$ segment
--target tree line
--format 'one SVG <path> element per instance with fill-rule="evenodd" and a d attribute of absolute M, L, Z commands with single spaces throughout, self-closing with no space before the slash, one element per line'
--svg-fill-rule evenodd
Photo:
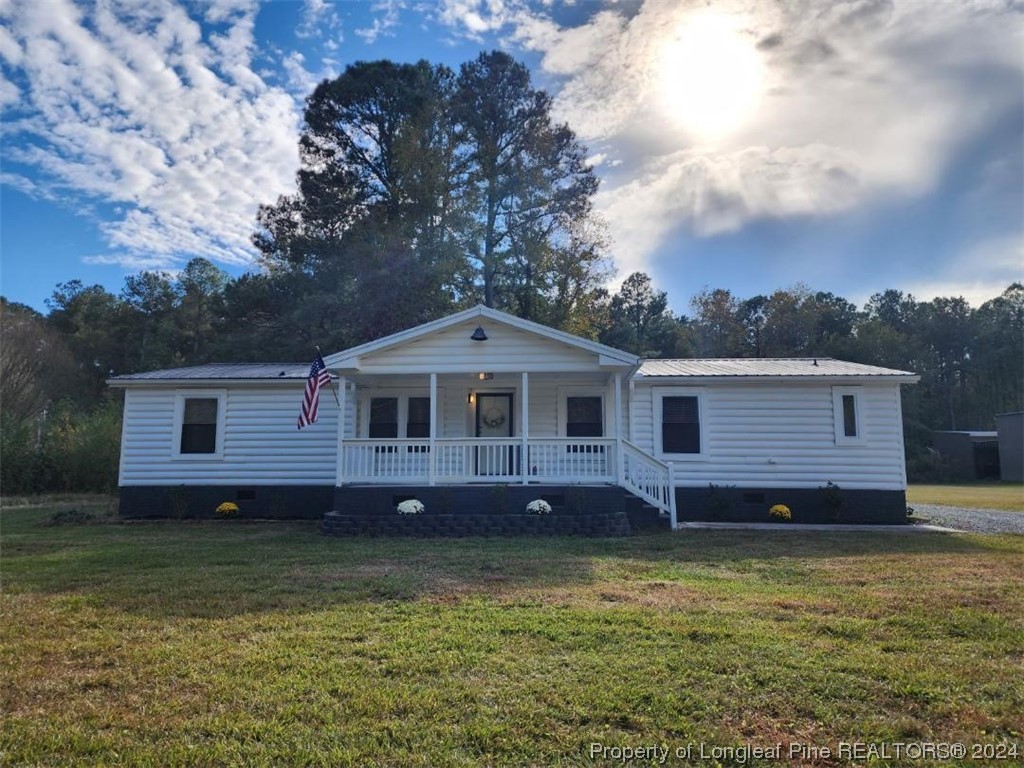
<path fill-rule="evenodd" d="M 605 286 L 612 274 L 610 244 L 591 204 L 598 180 L 571 128 L 552 119 L 550 96 L 532 86 L 528 69 L 504 53 L 489 52 L 455 70 L 428 63 L 360 62 L 318 87 L 307 99 L 295 193 L 260 207 L 253 236 L 259 268 L 234 279 L 203 258 L 192 259 L 179 274 L 145 271 L 127 277 L 119 294 L 74 280 L 57 285 L 44 314 L 0 298 L 0 444 L 3 493 L 49 490 L 105 489 L 115 485 L 120 412 L 103 382 L 110 375 L 217 361 L 304 361 L 315 345 L 337 351 L 480 303 L 648 357 L 759 357 L 826 356 L 914 371 L 922 383 L 904 390 L 904 421 L 911 474 L 940 473 L 927 451 L 931 429 L 990 428 L 994 413 L 1024 409 L 1024 288 L 1018 283 L 976 309 L 958 296 L 921 301 L 894 288 L 875 295 L 861 308 L 834 294 L 799 285 L 745 298 L 721 288 L 704 288 L 691 298 L 687 312 L 676 315 L 647 275 L 634 272 L 612 293 Z"/>

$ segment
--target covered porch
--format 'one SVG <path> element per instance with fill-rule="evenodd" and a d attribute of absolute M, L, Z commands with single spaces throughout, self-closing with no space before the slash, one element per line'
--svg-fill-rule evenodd
<path fill-rule="evenodd" d="M 338 378 L 342 414 L 337 435 L 336 487 L 375 486 L 415 487 L 500 485 L 621 486 L 667 513 L 673 506 L 672 469 L 628 442 L 629 378 L 640 361 L 633 355 L 483 307 L 478 307 L 326 358 L 326 365 Z"/>
<path fill-rule="evenodd" d="M 503 373 L 345 376 L 345 396 L 355 401 L 345 407 L 352 415 L 351 428 L 338 439 L 338 484 L 399 484 L 422 485 L 482 483 L 615 484 L 619 483 L 625 406 L 622 373 L 565 375 L 523 372 L 516 374 Z"/>

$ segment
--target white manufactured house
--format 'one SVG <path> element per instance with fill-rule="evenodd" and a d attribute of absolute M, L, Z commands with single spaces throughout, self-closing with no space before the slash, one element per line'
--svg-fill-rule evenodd
<path fill-rule="evenodd" d="M 227 499 L 258 515 L 311 515 L 375 499 L 391 510 L 398 495 L 436 498 L 465 490 L 467 503 L 487 505 L 480 488 L 500 486 L 524 498 L 587 487 L 597 507 L 628 494 L 644 500 L 674 526 L 678 519 L 765 519 L 770 504 L 787 503 L 799 520 L 822 515 L 823 488 L 834 483 L 846 520 L 902 522 L 906 487 L 899 386 L 918 380 L 910 373 L 828 359 L 649 360 L 484 307 L 477 307 L 324 358 L 340 401 L 323 391 L 318 422 L 298 431 L 296 422 L 308 369 L 306 364 L 219 364 L 120 376 L 107 383 L 125 390 L 120 482 L 123 514 L 174 514 L 184 495 L 203 511 Z"/>

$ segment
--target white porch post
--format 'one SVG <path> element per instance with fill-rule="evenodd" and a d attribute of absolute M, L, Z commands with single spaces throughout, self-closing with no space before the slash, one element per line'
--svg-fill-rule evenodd
<path fill-rule="evenodd" d="M 527 371 L 523 371 L 521 375 L 521 455 L 520 459 L 521 477 L 521 481 L 523 485 L 527 485 L 529 480 L 529 463 L 528 448 L 529 426 L 529 380 Z"/>
<path fill-rule="evenodd" d="M 433 487 L 436 483 L 436 447 L 437 425 L 437 374 L 433 372 L 430 375 L 430 424 L 429 439 L 430 443 L 429 452 L 429 485 Z"/>
<path fill-rule="evenodd" d="M 635 410 L 634 406 L 635 398 L 635 380 L 631 377 L 628 384 L 629 394 L 629 399 L 628 403 L 629 413 L 628 438 L 631 443 L 636 444 L 635 431 Z"/>
<path fill-rule="evenodd" d="M 338 380 L 339 388 L 339 411 L 337 429 L 336 486 L 341 487 L 344 480 L 344 439 L 347 411 L 347 381 L 345 376 L 340 376 Z"/>
<path fill-rule="evenodd" d="M 622 438 L 622 373 L 617 371 L 614 375 L 614 421 L 616 444 L 616 475 L 621 485 L 624 481 L 624 468 Z"/>

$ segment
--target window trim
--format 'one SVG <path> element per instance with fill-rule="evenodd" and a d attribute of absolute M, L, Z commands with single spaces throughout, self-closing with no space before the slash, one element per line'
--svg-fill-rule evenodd
<path fill-rule="evenodd" d="M 429 400 L 430 394 L 429 388 L 371 388 L 363 393 L 360 404 L 359 435 L 364 439 L 369 439 L 370 414 L 371 400 L 375 398 L 398 398 L 398 434 L 396 438 L 374 438 L 377 439 L 410 440 L 425 441 L 430 438 L 407 438 L 409 403 L 409 398 L 425 398 Z M 441 428 L 444 422 L 445 404 L 445 389 L 437 387 L 437 412 L 438 422 L 436 433 L 438 437 L 442 436 Z"/>
<path fill-rule="evenodd" d="M 860 446 L 866 444 L 865 427 L 863 414 L 864 392 L 863 387 L 853 386 L 832 386 L 832 393 L 834 438 L 836 446 Z M 845 435 L 845 419 L 843 407 L 843 396 L 853 396 L 856 436 L 849 436 Z"/>
<path fill-rule="evenodd" d="M 219 461 L 224 459 L 224 439 L 225 433 L 227 389 L 191 389 L 191 390 L 175 390 L 174 415 L 174 422 L 172 434 L 171 460 L 192 461 Z M 185 403 L 186 399 L 217 399 L 217 416 L 215 446 L 215 451 L 211 453 L 181 453 L 181 440 L 184 417 Z"/>
<path fill-rule="evenodd" d="M 709 459 L 708 444 L 708 430 L 706 406 L 706 395 L 707 389 L 702 387 L 677 386 L 679 387 L 652 387 L 653 439 L 654 455 L 660 459 L 674 462 L 685 461 L 705 461 Z M 696 453 L 667 453 L 662 449 L 663 405 L 664 397 L 697 397 L 700 442 L 700 451 Z"/>

